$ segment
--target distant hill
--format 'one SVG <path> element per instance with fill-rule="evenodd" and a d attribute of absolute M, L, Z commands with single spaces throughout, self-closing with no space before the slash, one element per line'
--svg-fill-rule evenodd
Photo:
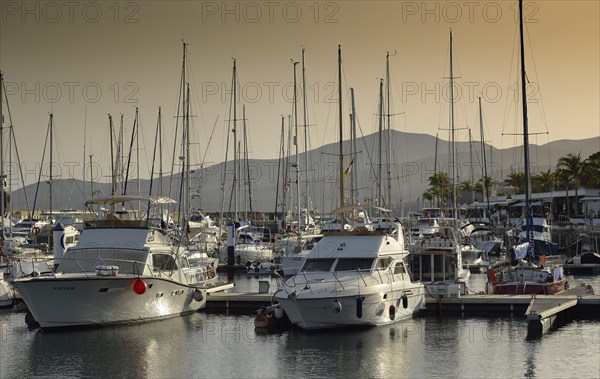
<path fill-rule="evenodd" d="M 436 137 L 430 135 L 392 131 L 390 149 L 384 147 L 381 154 L 385 163 L 388 155 L 392 158 L 393 165 L 382 165 L 381 170 L 384 180 L 382 192 L 386 193 L 388 167 L 391 179 L 392 205 L 398 210 L 417 209 L 416 201 L 428 186 L 428 179 L 436 170 L 447 169 L 449 164 L 449 143 L 444 140 L 438 140 L 438 168 L 435 164 Z M 309 170 L 304 167 L 304 154 L 299 155 L 302 199 L 300 204 L 305 205 L 305 177 L 309 178 L 309 192 L 312 206 L 326 213 L 338 206 L 338 167 L 337 144 L 329 144 L 308 152 Z M 225 194 L 225 210 L 229 210 L 230 204 L 233 163 L 228 161 L 225 191 L 221 188 L 225 163 L 195 170 L 192 175 L 193 206 L 210 211 L 220 211 L 223 191 Z M 254 210 L 271 212 L 275 210 L 278 169 L 283 170 L 277 159 L 265 160 L 250 160 L 252 206 Z M 376 133 L 357 139 L 357 157 L 356 163 L 359 200 L 364 202 L 377 195 L 376 178 L 379 172 L 379 138 Z M 599 139 L 593 138 L 582 140 L 561 140 L 538 146 L 531 144 L 532 171 L 554 170 L 557 159 L 572 152 L 581 153 L 584 158 L 599 150 Z M 76 179 L 58 179 L 53 182 L 52 209 L 82 209 L 85 200 L 91 198 L 91 185 Z M 492 149 L 486 144 L 488 174 L 501 181 L 512 170 L 522 170 L 522 152 L 520 148 Z M 471 150 L 467 142 L 456 143 L 459 181 L 471 179 L 471 170 L 476 181 L 481 177 L 480 143 L 474 142 Z M 12 198 L 13 210 L 24 210 L 28 208 L 25 198 L 26 193 L 30 209 L 33 205 L 37 184 L 33 184 L 14 191 Z M 287 205 L 295 204 L 296 168 L 291 166 L 295 157 L 291 157 L 288 166 L 288 180 Z M 39 185 L 36 206 L 37 210 L 50 208 L 49 184 L 45 182 Z M 171 182 L 171 197 L 177 200 L 180 183 L 179 174 L 171 180 L 171 176 L 162 178 L 163 195 L 168 196 Z M 241 191 L 240 209 L 250 209 L 247 201 L 246 168 L 244 168 L 240 182 L 244 185 Z M 106 183 L 93 183 L 98 196 L 110 195 L 110 185 Z M 350 142 L 344 141 L 344 170 L 350 163 Z M 140 193 L 148 194 L 150 180 L 140 180 Z M 137 181 L 129 183 L 128 193 L 138 193 Z M 282 202 L 282 182 L 280 178 L 279 202 Z M 350 176 L 346 176 L 346 190 L 350 188 Z M 156 194 L 159 184 L 155 181 L 153 187 Z"/>

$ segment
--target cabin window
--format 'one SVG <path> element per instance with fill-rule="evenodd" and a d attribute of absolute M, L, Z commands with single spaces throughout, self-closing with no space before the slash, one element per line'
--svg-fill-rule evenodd
<path fill-rule="evenodd" d="M 154 270 L 169 271 L 173 270 L 177 268 L 174 257 L 169 254 L 153 254 L 152 259 Z"/>
<path fill-rule="evenodd" d="M 72 237 L 68 237 L 65 239 L 65 243 L 68 244 L 72 244 L 74 241 L 74 237 L 70 236 Z"/>
<path fill-rule="evenodd" d="M 331 268 L 335 259 L 307 259 L 303 267 L 302 272 L 328 272 Z"/>
<path fill-rule="evenodd" d="M 357 271 L 355 270 L 364 271 L 370 271 L 373 264 L 374 259 L 339 259 L 336 265 L 335 270 L 336 272 L 341 271 Z"/>
<path fill-rule="evenodd" d="M 398 262 L 395 267 L 394 270 L 394 274 L 403 274 L 405 273 L 405 269 L 403 264 L 400 262 Z"/>
<path fill-rule="evenodd" d="M 393 261 L 393 259 L 389 257 L 384 257 L 386 258 L 381 258 L 377 260 L 376 269 L 381 270 L 386 270 L 389 268 Z"/>
<path fill-rule="evenodd" d="M 189 268 L 190 266 L 190 264 L 187 258 L 188 257 L 182 256 L 179 259 L 179 267 L 184 268 Z"/>

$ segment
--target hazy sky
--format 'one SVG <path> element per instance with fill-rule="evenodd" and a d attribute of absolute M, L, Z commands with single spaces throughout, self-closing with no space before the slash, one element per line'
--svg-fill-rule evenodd
<path fill-rule="evenodd" d="M 189 45 L 188 75 L 192 92 L 194 139 L 194 155 L 199 163 L 207 150 L 205 163 L 223 162 L 233 56 L 237 59 L 241 104 L 245 103 L 251 158 L 275 158 L 278 154 L 281 115 L 290 115 L 293 73 L 291 59 L 300 60 L 302 47 L 306 48 L 306 73 L 311 148 L 337 140 L 337 45 L 342 44 L 344 113 L 348 113 L 349 86 L 355 88 L 359 121 L 364 134 L 375 132 L 379 78 L 384 77 L 386 51 L 391 57 L 393 128 L 402 131 L 435 135 L 439 129 L 448 129 L 449 30 L 454 32 L 454 71 L 460 96 L 455 105 L 457 128 L 472 127 L 474 138 L 479 138 L 477 96 L 482 96 L 487 140 L 498 148 L 515 146 L 519 115 L 515 110 L 518 72 L 517 1 L 348 1 L 328 2 L 298 1 L 129 1 L 40 1 L 22 2 L 1 0 L 0 54 L 19 151 L 26 166 L 27 183 L 37 178 L 35 163 L 41 161 L 49 113 L 53 111 L 57 135 L 55 158 L 62 165 L 64 178 L 70 168 L 80 178 L 85 128 L 87 124 L 86 154 L 106 170 L 109 166 L 108 114 L 112 114 L 117 124 L 121 113 L 124 117 L 126 141 L 128 145 L 136 106 L 141 110 L 141 165 L 145 171 L 151 158 L 158 107 L 163 109 L 165 150 L 172 143 L 182 56 L 182 37 Z M 550 133 L 531 137 L 534 144 L 563 139 L 600 138 L 599 105 L 600 10 L 598 1 L 531 1 L 525 2 L 527 67 L 530 90 L 530 131 Z M 459 131 L 458 139 L 467 140 L 466 131 Z M 207 151 L 209 137 L 216 122 L 216 129 Z"/>

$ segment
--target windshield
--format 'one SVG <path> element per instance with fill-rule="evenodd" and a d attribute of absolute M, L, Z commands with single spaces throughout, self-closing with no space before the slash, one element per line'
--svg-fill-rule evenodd
<path fill-rule="evenodd" d="M 307 259 L 303 267 L 302 272 L 326 272 L 330 271 L 334 261 L 334 259 Z"/>
<path fill-rule="evenodd" d="M 368 271 L 371 269 L 374 259 L 370 258 L 359 258 L 357 259 L 354 258 L 350 259 L 339 259 L 335 269 L 336 272 L 341 271 L 354 271 L 359 270 L 364 271 Z"/>

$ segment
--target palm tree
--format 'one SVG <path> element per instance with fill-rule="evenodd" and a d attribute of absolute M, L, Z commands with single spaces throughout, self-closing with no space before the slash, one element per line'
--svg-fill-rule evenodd
<path fill-rule="evenodd" d="M 488 193 L 492 193 L 491 189 L 495 184 L 495 182 L 492 177 L 486 175 L 485 180 L 485 187 L 484 187 L 484 179 L 482 178 L 481 178 L 475 183 L 474 187 L 476 192 L 482 194 L 482 196 L 485 200 L 486 195 L 484 192 L 484 188 L 485 188 L 487 188 Z"/>
<path fill-rule="evenodd" d="M 569 202 L 569 193 L 570 179 L 567 173 L 563 170 L 557 169 L 555 173 L 555 179 L 558 186 L 565 189 L 566 193 L 566 202 L 567 216 L 569 217 L 571 216 L 571 212 Z"/>
<path fill-rule="evenodd" d="M 533 192 L 549 192 L 553 190 L 556 181 L 555 177 L 555 173 L 549 170 L 535 174 L 532 178 Z"/>
<path fill-rule="evenodd" d="M 473 193 L 475 188 L 475 186 L 473 182 L 469 180 L 464 180 L 466 181 L 461 182 L 458 184 L 458 188 L 462 193 L 461 192 L 461 197 L 466 194 L 465 198 L 467 198 L 466 202 L 468 203 L 472 203 L 474 201 L 473 197 Z"/>
<path fill-rule="evenodd" d="M 597 153 L 592 154 L 589 158 L 584 161 L 584 172 L 585 176 L 584 181 L 586 185 L 592 188 L 600 188 L 600 152 L 595 152 Z"/>
<path fill-rule="evenodd" d="M 439 172 L 434 174 L 429 178 L 430 186 L 428 190 L 434 196 L 438 199 L 438 206 L 440 206 L 440 202 L 443 204 L 448 204 L 448 200 L 450 195 L 451 186 L 451 182 L 447 174 L 442 172 Z"/>
<path fill-rule="evenodd" d="M 567 179 L 575 184 L 575 193 L 576 199 L 578 196 L 578 190 L 581 185 L 582 181 L 585 171 L 585 166 L 584 161 L 581 157 L 581 153 L 576 154 L 574 153 L 569 153 L 568 155 L 559 159 L 557 165 L 557 170 L 561 170 Z M 579 203 L 577 200 L 574 204 L 574 211 L 575 215 L 579 215 Z"/>
<path fill-rule="evenodd" d="M 516 189 L 516 193 L 524 193 L 525 191 L 525 176 L 524 172 L 520 171 L 518 172 L 512 172 L 506 177 L 505 182 L 507 184 Z"/>

